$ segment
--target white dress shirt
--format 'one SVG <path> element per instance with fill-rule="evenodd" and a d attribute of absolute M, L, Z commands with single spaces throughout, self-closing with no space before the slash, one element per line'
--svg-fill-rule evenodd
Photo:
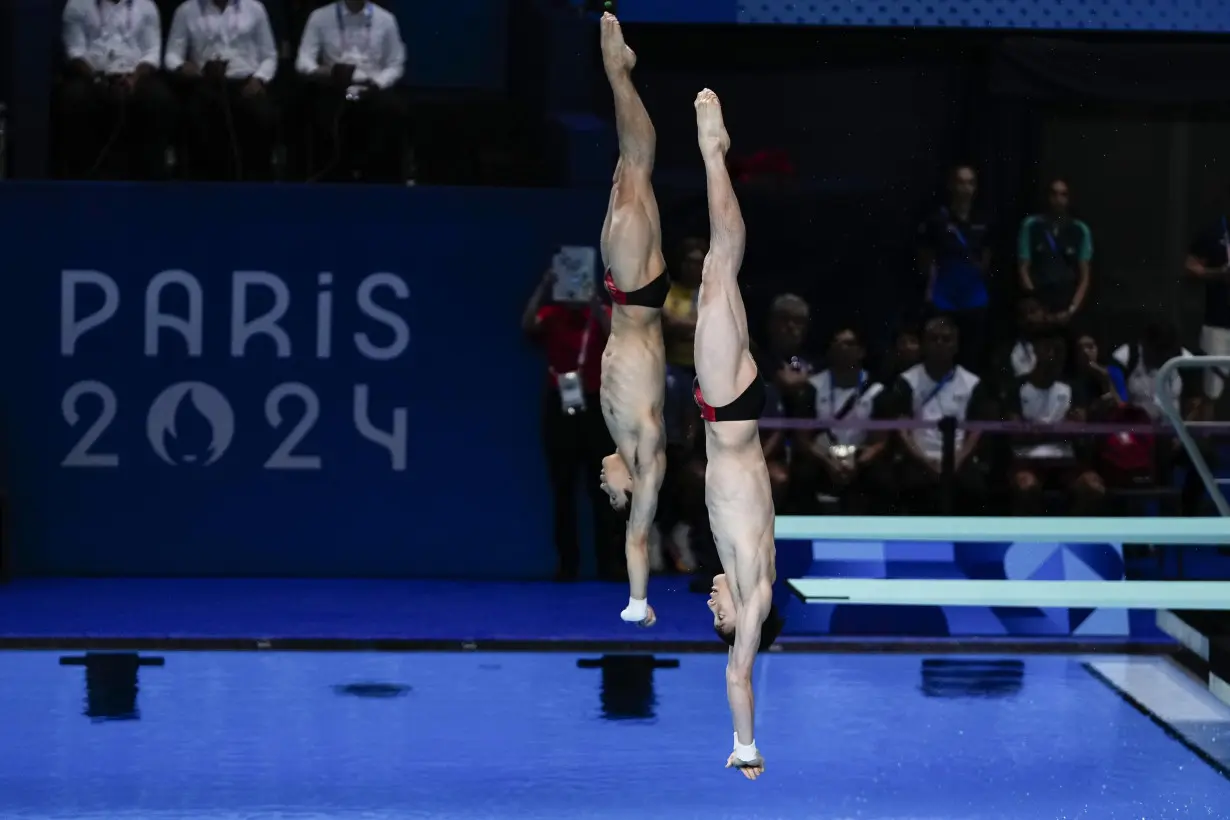
<path fill-rule="evenodd" d="M 110 75 L 129 75 L 142 63 L 157 69 L 161 64 L 162 37 L 159 11 L 152 0 L 68 0 L 62 15 L 62 39 L 68 60 L 83 60 L 97 71 Z"/>
<path fill-rule="evenodd" d="M 401 78 L 404 72 L 405 50 L 396 19 L 390 12 L 370 2 L 358 13 L 353 13 L 339 0 L 313 12 L 307 20 L 297 55 L 296 68 L 301 74 L 313 74 L 321 65 L 350 64 L 355 66 L 354 82 L 370 81 L 381 88 L 389 88 Z"/>
<path fill-rule="evenodd" d="M 186 0 L 175 11 L 168 37 L 164 66 L 170 71 L 178 70 L 188 61 L 200 67 L 212 60 L 223 60 L 227 62 L 226 75 L 229 79 L 245 79 L 255 77 L 265 82 L 272 81 L 277 69 L 277 50 L 266 8 L 260 0 L 229 0 L 223 9 L 213 0 Z"/>

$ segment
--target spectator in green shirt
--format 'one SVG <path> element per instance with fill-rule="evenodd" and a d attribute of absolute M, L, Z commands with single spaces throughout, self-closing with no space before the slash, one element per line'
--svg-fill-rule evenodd
<path fill-rule="evenodd" d="M 1084 308 L 1090 285 L 1093 248 L 1091 231 L 1085 223 L 1069 215 L 1069 187 L 1063 179 L 1055 179 L 1048 187 L 1048 207 L 1046 213 L 1029 216 L 1022 223 L 1018 238 L 1018 274 L 1023 291 L 1041 302 L 1050 320 L 1065 326 Z"/>

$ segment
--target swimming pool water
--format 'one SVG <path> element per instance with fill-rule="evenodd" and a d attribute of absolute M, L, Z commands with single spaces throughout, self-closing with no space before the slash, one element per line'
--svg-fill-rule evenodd
<path fill-rule="evenodd" d="M 1230 817 L 1230 782 L 1090 675 L 1077 658 L 1014 659 L 794 654 L 762 656 L 757 667 L 758 743 L 767 761 L 766 775 L 754 783 L 722 767 L 732 745 L 721 655 L 602 657 L 570 654 L 141 653 L 164 664 L 140 667 L 134 693 L 131 659 L 101 658 L 81 667 L 82 652 L 0 652 L 0 817 L 17 819 L 348 820 L 699 818 L 704 820 L 790 818 L 998 820 Z"/>

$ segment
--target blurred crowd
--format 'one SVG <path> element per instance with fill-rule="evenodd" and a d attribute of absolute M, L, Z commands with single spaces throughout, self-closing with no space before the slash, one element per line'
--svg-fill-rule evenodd
<path fill-rule="evenodd" d="M 770 395 L 762 437 L 778 514 L 1124 515 L 1129 514 L 1196 515 L 1208 512 L 1209 496 L 1176 437 L 1139 431 L 1162 418 L 1166 402 L 1187 421 L 1212 421 L 1225 377 L 1221 370 L 1179 369 L 1161 396 L 1154 392 L 1157 370 L 1172 358 L 1200 353 L 1182 346 L 1180 328 L 1159 317 L 1120 337 L 1097 334 L 1087 325 L 1095 258 L 1094 231 L 1072 212 L 1073 193 L 1064 179 L 1050 180 L 1038 213 L 1024 215 L 1015 226 L 1015 259 L 994 258 L 998 228 L 979 206 L 977 169 L 962 165 L 949 171 L 946 192 L 918 224 L 916 240 L 917 277 L 926 284 L 924 301 L 886 349 L 871 350 L 856 320 L 814 329 L 811 306 L 797 294 L 783 293 L 775 297 L 753 350 Z M 602 457 L 614 449 L 597 405 L 607 312 L 600 288 L 588 305 L 552 302 L 550 271 L 524 309 L 523 329 L 543 349 L 551 372 L 581 371 L 587 401 L 581 413 L 563 412 L 553 377 L 543 380 L 542 431 L 555 503 L 560 579 L 576 578 L 579 553 L 577 489 L 590 495 L 599 570 L 602 577 L 618 578 L 622 561 L 622 521 L 612 513 L 596 482 Z M 694 235 L 668 255 L 673 286 L 662 313 L 667 365 L 665 423 L 668 435 L 668 476 L 662 490 L 650 556 L 657 571 L 692 571 L 713 556 L 704 502 L 705 438 L 692 396 L 696 302 L 708 240 Z M 1227 288 L 1229 235 L 1224 218 L 1193 238 L 1187 258 L 1175 260 L 1174 271 L 1206 285 L 1206 315 L 1200 338 L 1210 353 L 1230 354 L 1230 293 Z M 956 428 L 950 470 L 944 470 L 940 419 L 1029 422 L 1029 432 L 979 432 Z M 992 294 L 1008 291 L 1015 322 L 991 327 Z M 1136 428 L 1137 432 L 1075 432 L 1061 425 L 1096 421 Z M 860 430 L 858 420 L 924 422 L 911 429 Z M 1211 439 L 1203 438 L 1200 453 L 1211 466 L 1218 462 Z M 991 277 L 1012 277 L 1013 288 L 988 288 Z"/>
<path fill-rule="evenodd" d="M 266 180 L 285 177 L 314 180 L 403 182 L 414 178 L 408 102 L 399 84 L 404 72 L 405 50 L 396 16 L 380 5 L 362 0 L 339 0 L 330 3 L 295 0 L 68 0 L 63 10 L 61 63 L 57 72 L 53 156 L 58 177 L 157 180 L 173 177 L 204 180 Z"/>

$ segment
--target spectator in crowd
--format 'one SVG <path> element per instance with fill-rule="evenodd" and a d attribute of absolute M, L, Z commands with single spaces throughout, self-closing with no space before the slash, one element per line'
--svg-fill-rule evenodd
<path fill-rule="evenodd" d="M 334 158 L 319 176 L 340 173 L 342 178 L 358 176 L 386 182 L 401 182 L 408 141 L 408 104 L 395 87 L 404 73 L 405 51 L 395 15 L 369 0 L 339 0 L 314 11 L 305 24 L 296 61 L 296 70 L 311 81 L 308 91 L 308 103 L 314 124 L 316 145 L 328 145 Z M 364 147 L 356 152 L 347 150 L 354 141 L 361 141 Z"/>
<path fill-rule="evenodd" d="M 886 398 L 888 416 L 936 423 L 935 427 L 899 431 L 897 437 L 901 460 L 895 471 L 899 493 L 907 507 L 917 512 L 934 512 L 942 508 L 942 465 L 943 439 L 937 423 L 945 417 L 955 418 L 958 422 L 986 418 L 991 414 L 992 403 L 979 377 L 956 362 L 960 334 L 952 319 L 939 315 L 925 322 L 922 341 L 922 361 L 899 375 Z M 954 512 L 971 512 L 982 508 L 986 487 L 985 469 L 978 456 L 979 433 L 957 429 L 955 439 Z"/>
<path fill-rule="evenodd" d="M 708 250 L 708 241 L 702 238 L 690 237 L 681 244 L 681 254 L 661 316 L 662 320 L 667 370 L 664 416 L 667 433 L 667 474 L 658 509 L 659 523 L 665 533 L 678 570 L 691 573 L 696 567 L 692 553 L 690 518 L 687 514 L 689 447 L 700 419 L 693 399 L 694 363 L 693 359 L 697 301 L 704 258 Z"/>
<path fill-rule="evenodd" d="M 707 240 L 689 237 L 682 244 L 681 260 L 671 281 L 671 287 L 662 310 L 662 320 L 667 370 L 667 385 L 665 419 L 669 441 L 677 443 L 687 439 L 686 423 L 698 418 L 692 396 L 695 373 L 693 356 L 698 297 L 704 258 L 708 248 Z"/>
<path fill-rule="evenodd" d="M 267 87 L 276 74 L 278 54 L 267 10 L 260 0 L 185 0 L 174 13 L 167 41 L 164 67 L 178 78 L 188 124 L 186 131 L 193 170 L 208 180 L 226 178 L 264 180 L 272 178 L 272 157 L 276 135 L 277 113 Z"/>
<path fill-rule="evenodd" d="M 1017 303 L 1017 322 L 1015 335 L 1007 349 L 997 356 L 997 369 L 1006 383 L 1014 383 L 1031 372 L 1037 360 L 1034 343 L 1038 335 L 1056 327 L 1053 323 L 1049 322 L 1045 309 L 1037 298 L 1027 295 Z"/>
<path fill-rule="evenodd" d="M 767 381 L 768 398 L 764 416 L 770 418 L 812 418 L 814 395 L 809 379 L 816 370 L 803 351 L 810 325 L 810 305 L 799 296 L 787 293 L 777 296 L 770 305 L 767 329 L 767 344 L 754 351 L 759 371 Z M 780 429 L 763 432 L 762 441 L 776 504 L 784 510 L 791 505 L 789 464 L 797 443 L 798 431 Z"/>
<path fill-rule="evenodd" d="M 920 337 L 917 328 L 907 325 L 899 328 L 895 335 L 892 347 L 885 356 L 880 369 L 882 374 L 882 383 L 891 384 L 903 372 L 916 364 L 920 361 L 921 353 Z"/>
<path fill-rule="evenodd" d="M 986 342 L 986 315 L 989 298 L 987 280 L 992 260 L 992 225 L 976 204 L 977 178 L 975 170 L 967 165 L 959 165 L 950 172 L 948 183 L 948 202 L 931 213 L 919 227 L 917 260 L 921 271 L 926 278 L 926 301 L 933 311 L 951 314 L 961 335 L 961 364 L 977 371 L 984 360 Z"/>
<path fill-rule="evenodd" d="M 756 359 L 760 372 L 778 392 L 785 416 L 811 418 L 810 402 L 812 394 L 809 380 L 816 370 L 805 354 L 804 348 L 810 325 L 810 305 L 799 296 L 787 293 L 777 296 L 771 304 L 768 324 L 767 345 L 757 351 Z"/>
<path fill-rule="evenodd" d="M 1022 293 L 1033 296 L 1040 304 L 1050 322 L 1064 326 L 1080 313 L 1085 304 L 1090 285 L 1093 248 L 1091 231 L 1085 223 L 1069 215 L 1069 186 L 1063 179 L 1054 179 L 1048 187 L 1048 207 L 1045 213 L 1027 217 L 1022 223 L 1018 237 L 1018 272 Z"/>
<path fill-rule="evenodd" d="M 1171 403 L 1181 402 L 1181 409 L 1185 417 L 1192 411 L 1202 410 L 1205 403 L 1197 382 L 1192 379 L 1193 371 L 1187 369 L 1177 370 L 1169 380 L 1170 396 L 1165 399 L 1155 393 L 1157 371 L 1166 361 L 1178 357 L 1191 357 L 1192 353 L 1180 344 L 1177 329 L 1169 322 L 1155 321 L 1147 324 L 1135 341 L 1118 347 L 1111 356 L 1123 375 L 1126 393 L 1124 400 L 1145 410 L 1152 419 L 1157 420 L 1163 416 L 1159 401 L 1167 400 Z"/>
<path fill-rule="evenodd" d="M 1072 515 L 1095 515 L 1107 491 L 1101 478 L 1090 466 L 1090 453 L 1071 436 L 1060 434 L 1029 435 L 1012 436 L 1012 463 L 1010 487 L 1014 515 L 1034 515 L 1043 513 L 1043 491 L 1058 489 L 1070 494 Z M 1088 399 L 1077 385 L 1065 377 L 1067 341 L 1055 331 L 1037 337 L 1033 344 L 1036 360 L 1035 366 L 1006 391 L 1002 405 L 1005 416 L 1010 420 L 1023 421 L 1046 427 L 1063 421 L 1084 421 Z"/>
<path fill-rule="evenodd" d="M 1230 227 L 1227 220 L 1228 208 L 1222 214 L 1198 232 L 1191 242 L 1185 265 L 1185 272 L 1190 279 L 1205 286 L 1204 317 L 1199 343 L 1204 354 L 1221 356 L 1230 355 L 1230 258 L 1227 253 L 1230 246 Z M 1214 401 L 1220 397 L 1224 382 L 1213 369 L 1205 371 L 1204 386 L 1205 394 Z M 1225 196 L 1230 200 L 1230 185 Z"/>
<path fill-rule="evenodd" d="M 797 431 L 780 429 L 761 429 L 760 434 L 762 448 L 768 471 L 775 509 L 787 510 L 790 485 L 790 473 L 789 466 L 796 439 Z M 784 395 L 776 384 L 771 383 L 766 386 L 766 400 L 761 419 L 779 419 L 792 417 Z M 797 412 L 799 406 L 797 402 L 790 407 Z"/>
<path fill-rule="evenodd" d="M 1167 396 L 1158 395 L 1155 389 L 1157 373 L 1163 364 L 1172 358 L 1189 357 L 1194 355 L 1181 345 L 1177 330 L 1170 322 L 1156 321 L 1148 324 L 1135 342 L 1119 346 L 1111 356 L 1118 373 L 1112 373 L 1125 403 L 1140 410 L 1155 422 L 1162 417 L 1161 401 L 1176 407 L 1185 421 L 1207 421 L 1211 419 L 1212 404 L 1202 392 L 1197 371 L 1183 368 L 1174 372 L 1169 380 Z M 1180 440 L 1173 437 L 1159 437 L 1156 441 L 1155 475 L 1162 480 L 1168 480 L 1175 467 L 1187 468 L 1181 493 L 1182 512 L 1186 515 L 1196 515 L 1205 492 L 1201 480 L 1191 467 L 1190 459 Z M 1214 453 L 1207 438 L 1197 438 L 1201 453 L 1208 464 L 1213 462 Z M 1219 396 L 1223 386 L 1221 376 L 1215 372 L 1213 376 L 1215 391 Z"/>
<path fill-rule="evenodd" d="M 1071 375 L 1068 379 L 1075 391 L 1086 398 L 1086 416 L 1091 419 L 1101 419 L 1120 402 L 1107 366 L 1102 360 L 1099 345 L 1095 337 L 1091 333 L 1078 331 L 1071 334 L 1073 338 L 1072 351 L 1069 357 Z"/>
<path fill-rule="evenodd" d="M 830 430 L 798 430 L 791 465 L 791 486 L 806 489 L 806 493 L 838 499 L 841 511 L 850 515 L 866 512 L 867 483 L 864 479 L 866 468 L 884 452 L 887 434 L 852 428 L 836 427 Z M 818 420 L 866 420 L 872 417 L 876 400 L 885 388 L 864 369 L 865 348 L 859 335 L 853 328 L 842 328 L 835 333 L 829 346 L 828 361 L 829 367 L 810 379 L 814 394 L 814 417 Z"/>
<path fill-rule="evenodd" d="M 623 570 L 623 526 L 621 518 L 612 508 L 598 481 L 603 459 L 614 448 L 600 410 L 601 357 L 609 330 L 610 308 L 601 302 L 601 290 L 596 288 L 594 300 L 588 305 L 547 303 L 554 283 L 554 272 L 549 269 L 531 296 L 522 316 L 522 331 L 544 351 L 547 363 L 541 410 L 542 436 L 553 497 L 554 537 L 558 559 L 556 580 L 571 581 L 578 577 L 580 561 L 576 490 L 579 480 L 586 489 L 590 500 L 599 576 L 607 580 L 618 580 Z"/>
<path fill-rule="evenodd" d="M 62 15 L 62 36 L 67 74 L 59 95 L 59 135 L 66 177 L 105 175 L 153 180 L 165 178 L 167 165 L 166 153 L 174 123 L 174 99 L 157 74 L 161 65 L 162 37 L 159 10 L 152 0 L 68 0 Z"/>

